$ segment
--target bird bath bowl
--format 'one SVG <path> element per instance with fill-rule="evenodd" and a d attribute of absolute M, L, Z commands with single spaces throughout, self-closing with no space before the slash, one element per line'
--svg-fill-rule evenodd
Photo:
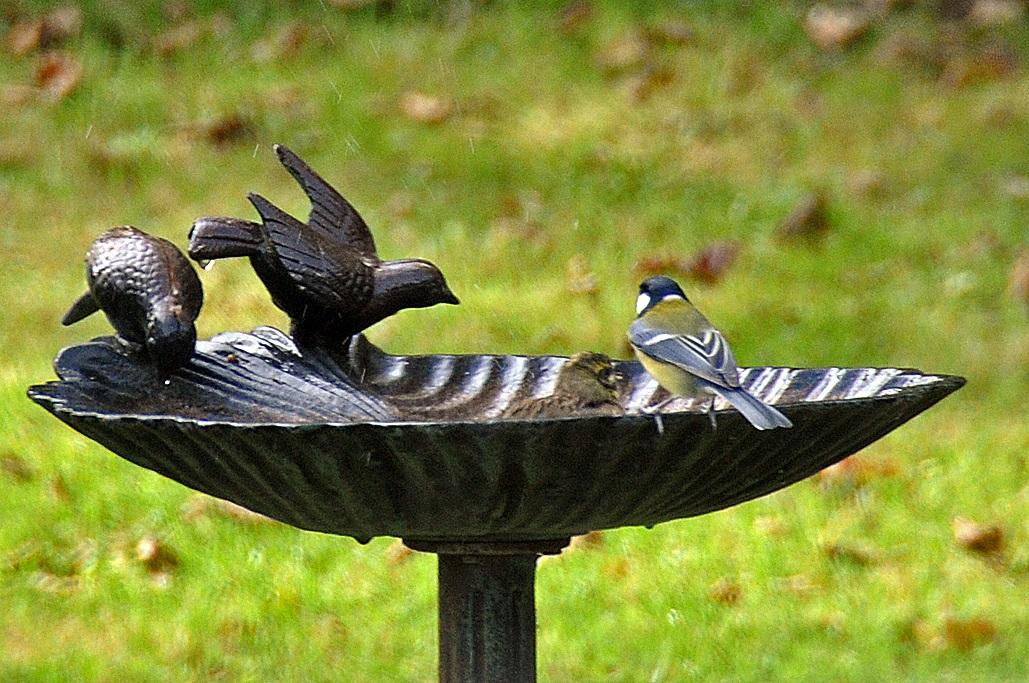
<path fill-rule="evenodd" d="M 644 414 L 515 420 L 497 418 L 512 401 L 549 393 L 563 357 L 474 355 L 392 356 L 357 336 L 342 353 L 296 347 L 289 337 L 269 327 L 249 333 L 225 333 L 198 344 L 192 360 L 164 381 L 152 369 L 129 358 L 109 337 L 63 350 L 54 363 L 59 380 L 29 388 L 29 396 L 68 425 L 130 461 L 203 492 L 223 498 L 299 528 L 367 540 L 382 535 L 402 538 L 410 547 L 439 554 L 440 614 L 440 681 L 535 681 L 534 569 L 538 555 L 559 552 L 573 534 L 625 526 L 648 526 L 719 510 L 762 496 L 801 480 L 870 444 L 961 387 L 963 378 L 892 368 L 744 368 L 742 384 L 757 397 L 780 408 L 794 423 L 793 429 L 754 430 L 736 410 L 718 410 L 715 430 L 700 406 L 681 398 L 667 406 L 660 419 Z M 620 362 L 624 382 L 620 402 L 630 413 L 663 397 L 637 362 Z"/>

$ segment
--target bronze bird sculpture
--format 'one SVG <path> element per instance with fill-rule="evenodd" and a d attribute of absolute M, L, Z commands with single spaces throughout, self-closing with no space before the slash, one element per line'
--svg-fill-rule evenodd
<path fill-rule="evenodd" d="M 573 355 L 560 369 L 554 390 L 551 394 L 540 398 L 523 400 L 513 404 L 504 411 L 502 418 L 536 418 L 569 416 L 585 414 L 594 415 L 621 416 L 625 412 L 618 401 L 619 395 L 618 383 L 622 378 L 607 355 L 591 352 L 581 352 Z"/>
<path fill-rule="evenodd" d="M 115 331 L 117 338 L 127 348 L 143 352 L 164 376 L 188 361 L 194 351 L 196 339 L 195 321 L 203 303 L 202 285 L 191 264 L 177 247 L 167 240 L 149 235 L 131 226 L 115 227 L 100 235 L 92 244 L 86 255 L 86 274 L 89 291 L 77 300 L 62 319 L 62 325 L 70 325 L 102 309 Z"/>
<path fill-rule="evenodd" d="M 290 316 L 292 337 L 299 343 L 317 343 L 331 347 L 344 343 L 353 335 L 403 309 L 459 303 L 437 267 L 424 259 L 380 260 L 369 228 L 352 205 L 290 150 L 277 144 L 274 148 L 282 164 L 299 183 L 311 202 L 311 211 L 306 225 L 253 192 L 247 196 L 261 217 L 261 223 L 229 218 L 214 217 L 197 219 L 190 233 L 189 256 L 200 261 L 234 257 L 249 257 L 254 270 L 269 291 L 274 304 Z"/>

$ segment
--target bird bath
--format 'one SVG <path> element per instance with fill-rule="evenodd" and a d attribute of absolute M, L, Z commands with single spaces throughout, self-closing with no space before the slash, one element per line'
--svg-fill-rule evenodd
<path fill-rule="evenodd" d="M 757 432 L 734 410 L 719 411 L 715 431 L 700 406 L 681 401 L 662 414 L 662 431 L 649 415 L 573 417 L 537 420 L 494 419 L 516 397 L 546 394 L 564 358 L 546 356 L 392 356 L 357 337 L 345 356 L 297 348 L 287 336 L 269 327 L 248 334 L 228 333 L 198 343 L 193 359 L 154 392 L 155 370 L 126 356 L 108 337 L 67 349 L 54 362 L 59 380 L 29 388 L 29 396 L 71 427 L 127 459 L 198 490 L 234 502 L 298 528 L 354 537 L 363 542 L 375 536 L 399 536 L 410 548 L 439 554 L 440 681 L 535 681 L 534 567 L 538 555 L 559 552 L 573 534 L 624 526 L 646 526 L 723 509 L 772 492 L 803 479 L 868 445 L 962 386 L 962 378 L 887 368 L 745 368 L 742 382 L 755 396 L 778 406 L 795 423 L 793 428 Z M 636 362 L 622 362 L 622 404 L 630 409 L 651 403 L 659 389 Z"/>
<path fill-rule="evenodd" d="M 279 158 L 312 199 L 315 240 L 341 240 L 333 276 L 348 287 L 349 240 L 363 248 L 361 266 L 377 278 L 390 268 L 401 270 L 374 282 L 368 304 L 323 326 L 307 315 L 306 297 L 328 306 L 339 293 L 319 278 L 320 246 L 278 262 L 274 246 L 255 247 L 265 226 L 236 219 L 200 219 L 190 241 L 194 258 L 206 257 L 205 244 L 222 258 L 243 244 L 260 277 L 309 343 L 301 343 L 271 327 L 199 341 L 188 361 L 168 374 L 108 336 L 62 350 L 54 365 L 59 380 L 29 387 L 28 396 L 65 423 L 124 458 L 204 493 L 225 499 L 299 528 L 367 540 L 394 535 L 414 549 L 439 556 L 439 676 L 446 683 L 535 681 L 534 575 L 537 557 L 560 552 L 572 535 L 625 526 L 647 526 L 716 511 L 768 494 L 803 479 L 872 443 L 962 386 L 963 378 L 895 368 L 742 368 L 742 387 L 787 415 L 794 427 L 758 432 L 736 410 L 718 410 L 714 429 L 702 403 L 679 397 L 657 416 L 639 413 L 664 396 L 637 362 L 619 362 L 621 417 L 580 414 L 544 419 L 501 419 L 512 403 L 550 395 L 566 358 L 551 356 L 473 355 L 394 356 L 375 348 L 361 335 L 333 341 L 332 336 L 357 320 L 369 325 L 386 311 L 457 301 L 438 275 L 421 294 L 411 295 L 425 262 L 378 260 L 370 233 L 352 206 L 291 152 L 277 147 Z M 273 219 L 291 227 L 290 239 L 307 228 L 290 216 Z"/>

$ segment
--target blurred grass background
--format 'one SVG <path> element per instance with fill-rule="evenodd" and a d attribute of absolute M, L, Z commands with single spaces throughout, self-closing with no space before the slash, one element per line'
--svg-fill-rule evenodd
<path fill-rule="evenodd" d="M 494 3 L 231 2 L 85 2 L 60 6 L 4 0 L 0 2 L 0 200 L 3 248 L 0 389 L 0 680 L 435 680 L 435 561 L 380 538 L 366 546 L 254 519 L 123 461 L 60 424 L 25 398 L 26 385 L 50 379 L 56 350 L 109 331 L 101 317 L 64 329 L 57 320 L 84 288 L 82 257 L 93 236 L 116 224 L 132 224 L 185 246 L 188 227 L 200 214 L 254 217 L 244 193 L 256 190 L 302 218 L 307 202 L 270 152 L 275 142 L 291 146 L 347 196 L 373 227 L 383 257 L 422 256 L 440 264 L 463 305 L 403 313 L 371 329 L 370 339 L 392 352 L 568 353 L 588 348 L 627 358 L 624 338 L 640 277 L 654 269 L 673 274 L 729 338 L 742 364 L 904 366 L 969 377 L 963 391 L 827 474 L 732 510 L 655 528 L 607 531 L 542 564 L 537 578 L 541 681 L 820 680 L 1010 681 L 1024 679 L 1029 658 L 1029 487 L 1027 483 L 1029 366 L 1029 29 L 1023 2 L 877 2 L 828 8 L 803 2 Z M 201 336 L 263 324 L 286 325 L 245 262 L 222 262 L 205 274 Z"/>

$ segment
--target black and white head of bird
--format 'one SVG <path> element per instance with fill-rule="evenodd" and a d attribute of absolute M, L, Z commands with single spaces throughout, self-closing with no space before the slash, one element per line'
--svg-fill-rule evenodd
<path fill-rule="evenodd" d="M 679 285 L 669 277 L 663 276 L 654 276 L 643 281 L 640 285 L 636 306 L 637 317 L 641 315 L 659 302 L 671 298 L 677 298 L 688 301 L 687 297 Z"/>

